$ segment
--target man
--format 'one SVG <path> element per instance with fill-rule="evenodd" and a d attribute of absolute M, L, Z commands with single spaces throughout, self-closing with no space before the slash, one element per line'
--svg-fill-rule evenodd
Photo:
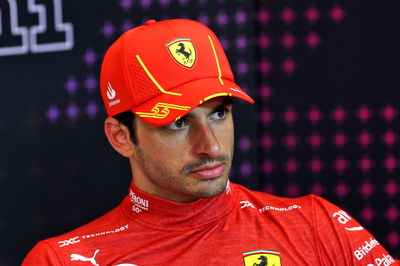
<path fill-rule="evenodd" d="M 118 207 L 97 220 L 66 234 L 39 242 L 24 260 L 23 265 L 245 265 L 393 265 L 397 264 L 378 241 L 344 211 L 321 198 L 313 195 L 294 199 L 282 198 L 248 190 L 242 186 L 230 183 L 228 178 L 232 160 L 234 144 L 231 96 L 254 102 L 235 82 L 228 61 L 216 36 L 205 25 L 189 20 L 170 20 L 158 22 L 151 20 L 140 27 L 132 29 L 121 36 L 109 49 L 104 59 L 101 72 L 101 93 L 109 116 L 105 121 L 105 132 L 112 147 L 130 161 L 133 179 L 128 195 Z"/>

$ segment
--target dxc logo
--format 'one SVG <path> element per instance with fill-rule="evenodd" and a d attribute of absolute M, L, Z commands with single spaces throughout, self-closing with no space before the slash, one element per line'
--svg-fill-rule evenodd
<path fill-rule="evenodd" d="M 62 247 L 67 246 L 71 244 L 75 244 L 80 242 L 79 237 L 79 236 L 65 240 L 57 242 L 61 245 L 58 247 Z"/>
<path fill-rule="evenodd" d="M 27 14 L 25 9 L 21 8 L 21 1 L 13 0 L 0 0 L 0 56 L 5 56 L 32 53 L 41 53 L 68 50 L 72 49 L 74 45 L 73 24 L 63 22 L 62 0 L 27 0 L 27 11 L 32 15 L 36 16 L 37 25 L 25 26 L 19 25 L 20 17 L 24 18 L 23 15 Z"/>

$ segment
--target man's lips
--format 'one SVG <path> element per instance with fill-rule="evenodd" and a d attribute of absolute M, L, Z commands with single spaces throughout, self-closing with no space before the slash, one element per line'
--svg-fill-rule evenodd
<path fill-rule="evenodd" d="M 190 172 L 189 174 L 199 179 L 203 179 L 203 180 L 215 178 L 221 176 L 223 173 L 225 168 L 223 163 L 217 163 L 217 164 L 206 166 L 201 167 Z"/>

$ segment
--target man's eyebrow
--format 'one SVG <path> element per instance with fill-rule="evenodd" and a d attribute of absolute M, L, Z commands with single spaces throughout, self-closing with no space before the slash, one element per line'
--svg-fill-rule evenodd
<path fill-rule="evenodd" d="M 233 105 L 233 99 L 230 97 L 228 97 L 224 99 L 221 103 L 214 107 L 212 111 L 210 112 L 213 113 L 217 111 L 219 111 L 227 106 L 232 105 Z M 182 117 L 181 119 L 187 117 L 193 117 L 193 116 L 189 111 L 189 113 Z"/>
<path fill-rule="evenodd" d="M 232 105 L 233 103 L 233 102 L 232 98 L 228 97 L 230 98 L 225 98 L 221 103 L 214 108 L 213 107 L 213 112 L 220 110 L 226 107 L 227 106 Z"/>

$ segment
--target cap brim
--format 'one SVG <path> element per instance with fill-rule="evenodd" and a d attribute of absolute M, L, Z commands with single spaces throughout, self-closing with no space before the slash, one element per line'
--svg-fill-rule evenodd
<path fill-rule="evenodd" d="M 162 126 L 167 125 L 181 118 L 197 106 L 209 100 L 217 97 L 228 96 L 236 97 L 254 104 L 254 100 L 249 96 L 235 83 L 230 80 L 224 79 L 220 80 L 217 78 L 205 78 L 187 83 L 165 92 L 161 95 L 151 99 L 131 109 L 137 116 L 146 122 L 155 126 Z"/>

